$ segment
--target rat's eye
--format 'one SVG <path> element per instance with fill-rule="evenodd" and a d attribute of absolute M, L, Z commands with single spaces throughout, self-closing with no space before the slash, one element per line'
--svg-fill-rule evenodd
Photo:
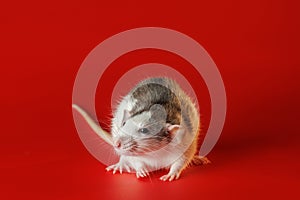
<path fill-rule="evenodd" d="M 137 131 L 140 133 L 146 134 L 149 133 L 149 130 L 146 128 L 142 128 Z"/>
<path fill-rule="evenodd" d="M 122 123 L 122 128 L 126 123 L 126 121 L 125 121 L 123 122 Z"/>

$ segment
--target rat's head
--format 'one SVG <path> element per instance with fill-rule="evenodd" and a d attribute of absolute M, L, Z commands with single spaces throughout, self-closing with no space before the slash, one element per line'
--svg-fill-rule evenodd
<path fill-rule="evenodd" d="M 124 110 L 123 118 L 120 124 L 119 123 L 113 132 L 113 141 L 114 147 L 117 153 L 121 155 L 140 155 L 158 150 L 170 143 L 174 136 L 174 132 L 175 132 L 181 127 L 178 125 L 172 125 L 166 122 L 167 114 L 163 106 L 157 104 L 153 104 L 149 110 L 139 112 L 133 115 L 128 110 Z"/>

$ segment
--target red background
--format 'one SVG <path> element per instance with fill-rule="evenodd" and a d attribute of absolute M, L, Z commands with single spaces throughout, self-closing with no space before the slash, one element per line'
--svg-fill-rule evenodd
<path fill-rule="evenodd" d="M 299 43 L 299 2 L 282 0 L 266 1 L 255 0 L 247 3 L 240 1 L 200 1 L 176 3 L 172 1 L 150 1 L 142 4 L 138 1 L 124 2 L 76 1 L 14 1 L 2 3 L 0 8 L 1 86 L 0 193 L 0 199 L 178 199 L 182 198 L 203 199 L 253 199 L 273 198 L 299 199 L 299 111 L 299 74 L 300 70 Z M 82 61 L 93 48 L 108 37 L 124 30 L 144 26 L 158 26 L 174 29 L 190 36 L 202 44 L 216 62 L 224 80 L 228 99 L 228 110 L 225 127 L 219 141 L 209 156 L 213 163 L 209 165 L 187 169 L 179 181 L 168 183 L 157 181 L 160 173 L 154 174 L 148 179 L 138 180 L 132 175 L 113 175 L 104 171 L 105 167 L 89 154 L 79 139 L 73 122 L 71 106 L 72 89 L 76 74 Z M 149 54 L 136 52 L 136 56 L 128 55 L 111 64 L 117 66 L 139 64 L 153 60 Z M 170 56 L 159 56 L 157 50 L 155 59 L 163 63 L 173 64 L 180 63 L 177 58 Z M 108 115 L 109 108 L 104 113 L 100 112 L 104 107 L 99 106 L 97 110 L 100 119 Z M 201 107 L 209 114 L 207 99 Z M 208 116 L 202 117 L 207 127 Z"/>

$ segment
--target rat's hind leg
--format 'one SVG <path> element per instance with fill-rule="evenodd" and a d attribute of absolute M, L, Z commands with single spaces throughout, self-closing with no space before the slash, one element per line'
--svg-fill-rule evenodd
<path fill-rule="evenodd" d="M 185 158 L 185 156 L 183 156 L 177 160 L 172 164 L 170 168 L 169 173 L 161 177 L 160 176 L 160 180 L 165 181 L 167 180 L 171 181 L 175 180 L 179 178 L 182 171 L 187 165 L 188 163 L 188 159 Z"/>
<path fill-rule="evenodd" d="M 161 177 L 160 176 L 160 180 L 164 181 L 168 180 L 171 181 L 175 180 L 179 178 L 181 173 L 192 161 L 194 157 L 196 150 L 197 144 L 197 140 L 194 140 L 190 147 L 186 150 L 182 156 L 171 165 L 169 173 Z"/>
<path fill-rule="evenodd" d="M 191 165 L 199 165 L 210 164 L 211 162 L 208 158 L 203 156 L 195 155 L 192 160 L 191 163 Z"/>

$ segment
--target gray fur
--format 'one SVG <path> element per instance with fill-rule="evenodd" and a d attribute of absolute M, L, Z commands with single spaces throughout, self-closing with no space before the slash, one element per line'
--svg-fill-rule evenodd
<path fill-rule="evenodd" d="M 134 116 L 142 112 L 150 109 L 152 105 L 158 104 L 164 107 L 167 113 L 167 117 L 166 122 L 172 124 L 179 124 L 183 123 L 190 132 L 199 131 L 199 115 L 194 103 L 192 102 L 190 98 L 180 87 L 174 80 L 166 78 L 160 77 L 158 78 L 153 78 L 147 79 L 139 83 L 129 94 L 129 95 L 132 100 L 136 99 L 138 103 L 134 106 L 130 113 Z"/>

